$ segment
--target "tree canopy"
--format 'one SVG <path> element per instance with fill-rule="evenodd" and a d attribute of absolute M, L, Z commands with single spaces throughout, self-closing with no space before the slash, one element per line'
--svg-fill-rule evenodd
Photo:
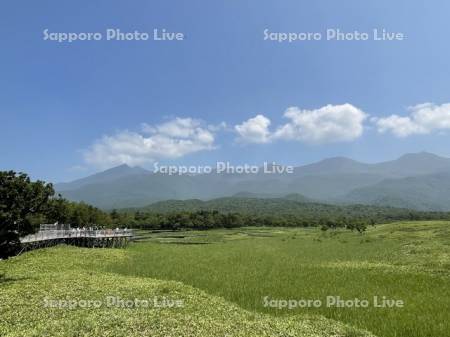
<path fill-rule="evenodd" d="M 0 257 L 2 258 L 14 254 L 19 246 L 19 238 L 33 232 L 33 218 L 46 211 L 48 204 L 49 198 L 54 195 L 54 190 L 52 185 L 41 181 L 31 182 L 30 178 L 24 173 L 16 173 L 12 171 L 0 172 Z"/>
<path fill-rule="evenodd" d="M 109 214 L 87 204 L 67 201 L 59 196 L 56 196 L 52 184 L 39 181 L 32 182 L 28 176 L 24 173 L 17 173 L 13 171 L 0 171 L 0 258 L 4 258 L 16 254 L 20 248 L 20 238 L 35 231 L 40 223 L 68 223 L 75 227 L 79 227 L 93 225 L 111 225 L 111 220 Z"/>

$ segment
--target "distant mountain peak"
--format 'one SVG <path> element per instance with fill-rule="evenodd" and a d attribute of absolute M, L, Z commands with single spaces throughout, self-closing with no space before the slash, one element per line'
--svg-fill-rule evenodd
<path fill-rule="evenodd" d="M 101 172 L 99 172 L 99 174 L 109 172 L 115 172 L 113 171 L 120 172 L 125 172 L 130 171 L 137 172 L 139 171 L 146 172 L 148 171 L 139 166 L 131 166 L 125 163 L 108 169 Z"/>
<path fill-rule="evenodd" d="M 116 168 L 130 168 L 132 167 L 125 163 L 122 164 L 115 167 Z"/>
<path fill-rule="evenodd" d="M 343 164 L 348 163 L 355 164 L 359 164 L 361 163 L 357 161 L 347 157 L 339 156 L 335 156 L 337 157 L 333 157 L 322 160 L 321 163 L 332 163 Z"/>
<path fill-rule="evenodd" d="M 413 196 L 430 190 L 429 185 L 439 185 L 441 193 L 437 198 L 428 193 L 422 203 L 431 209 L 441 209 L 442 202 L 447 202 L 447 191 L 450 196 L 450 159 L 427 152 L 419 152 L 406 154 L 394 160 L 378 163 L 364 163 L 342 156 L 325 159 L 315 163 L 295 168 L 293 174 L 281 175 L 270 174 L 246 175 L 230 175 L 216 174 L 171 176 L 163 174 L 155 174 L 139 166 L 133 167 L 127 164 L 122 164 L 82 179 L 68 183 L 55 185 L 55 189 L 70 200 L 87 202 L 103 208 L 139 207 L 153 202 L 170 199 L 207 199 L 233 196 L 235 201 L 239 198 L 256 199 L 263 199 L 281 198 L 286 201 L 309 202 L 313 200 L 336 202 L 349 199 L 356 202 L 382 202 L 399 202 L 400 196 L 407 197 L 412 201 Z M 413 182 L 415 187 L 405 190 L 405 186 Z M 367 195 L 380 197 L 376 200 L 368 199 Z M 386 190 L 384 194 L 378 193 L 379 187 Z M 405 179 L 409 177 L 416 177 L 412 180 Z M 407 205 L 420 205 L 412 202 Z"/>
<path fill-rule="evenodd" d="M 123 163 L 125 164 L 123 164 L 109 168 L 103 171 L 97 173 L 113 172 L 114 171 L 125 171 L 131 169 L 131 167 L 127 164 Z"/>
<path fill-rule="evenodd" d="M 402 156 L 396 160 L 392 161 L 398 163 L 402 165 L 406 165 L 418 167 L 422 166 L 423 167 L 432 167 L 437 168 L 441 166 L 447 167 L 450 163 L 450 159 L 448 158 L 442 157 L 435 154 L 423 151 L 424 152 L 413 153 L 409 153 Z"/>
<path fill-rule="evenodd" d="M 344 172 L 350 172 L 363 171 L 367 169 L 367 164 L 362 163 L 352 159 L 345 157 L 340 156 L 336 157 L 328 158 L 315 163 L 302 166 L 296 168 L 298 173 L 309 174 L 316 174 L 327 173 L 325 174 Z"/>
<path fill-rule="evenodd" d="M 132 167 L 126 164 L 121 164 L 121 165 L 107 169 L 103 171 L 99 172 L 87 177 L 73 181 L 69 183 L 61 183 L 55 185 L 56 190 L 60 191 L 67 190 L 77 189 L 87 185 L 102 183 L 108 183 L 124 177 L 150 173 L 140 166 Z"/>
<path fill-rule="evenodd" d="M 448 159 L 429 152 L 423 151 L 422 152 L 412 153 L 408 153 L 403 155 L 398 159 L 401 160 L 405 160 L 405 159 L 409 160 L 422 159 L 433 159 L 444 160 L 448 160 Z"/>

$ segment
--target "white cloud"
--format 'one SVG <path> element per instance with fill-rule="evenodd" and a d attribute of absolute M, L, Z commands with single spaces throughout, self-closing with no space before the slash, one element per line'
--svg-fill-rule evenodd
<path fill-rule="evenodd" d="M 412 134 L 422 134 L 427 133 L 427 130 L 421 126 L 417 124 L 409 117 L 403 117 L 396 115 L 392 115 L 385 118 L 373 118 L 372 121 L 376 123 L 378 131 L 381 133 L 391 132 L 398 137 L 404 137 L 408 136 Z"/>
<path fill-rule="evenodd" d="M 364 130 L 363 122 L 367 118 L 367 114 L 361 110 L 350 104 L 344 104 L 340 105 L 327 105 L 321 108 L 313 110 L 302 110 L 297 107 L 289 107 L 283 115 L 291 121 L 277 129 L 274 135 L 275 138 L 299 140 L 309 143 L 327 143 L 349 141 L 355 140 L 361 136 Z"/>
<path fill-rule="evenodd" d="M 342 105 L 327 105 L 321 108 L 313 110 L 303 110 L 297 107 L 291 107 L 286 110 L 283 116 L 290 120 L 289 122 L 279 127 L 273 132 L 269 131 L 270 120 L 262 115 L 258 115 L 234 127 L 239 135 L 239 140 L 254 143 L 265 143 L 279 139 L 300 141 L 308 143 L 329 143 L 336 142 L 351 141 L 361 136 L 364 130 L 364 121 L 368 115 L 361 110 L 350 104 L 344 104 Z"/>
<path fill-rule="evenodd" d="M 380 133 L 384 133 L 389 132 L 398 137 L 405 137 L 416 134 L 428 134 L 437 131 L 443 131 L 450 130 L 450 103 L 439 105 L 431 103 L 424 103 L 409 108 L 410 114 L 409 116 L 392 115 L 384 118 L 374 118 L 372 120 L 376 125 Z"/>
<path fill-rule="evenodd" d="M 100 168 L 107 168 L 118 164 L 140 165 L 153 162 L 162 159 L 172 159 L 200 151 L 214 149 L 214 134 L 199 121 L 191 118 L 176 118 L 165 123 L 154 126 L 143 124 L 142 133 L 127 131 L 123 131 L 111 136 L 107 135 L 96 141 L 83 153 L 85 162 L 91 165 Z"/>
<path fill-rule="evenodd" d="M 238 140 L 245 142 L 254 143 L 266 143 L 270 141 L 270 135 L 269 127 L 271 122 L 268 118 L 260 114 L 249 119 L 241 124 L 235 126 L 235 130 L 239 135 Z"/>

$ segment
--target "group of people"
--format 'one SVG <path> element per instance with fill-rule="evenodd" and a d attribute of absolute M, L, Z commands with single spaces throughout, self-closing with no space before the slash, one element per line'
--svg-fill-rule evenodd
<path fill-rule="evenodd" d="M 118 227 L 114 229 L 102 227 L 95 226 L 91 227 L 86 227 L 82 226 L 84 227 L 71 228 L 69 231 L 69 236 L 78 236 L 87 234 L 92 235 L 114 235 L 120 233 L 126 233 L 129 231 L 126 227 L 122 229 L 118 228 Z"/>

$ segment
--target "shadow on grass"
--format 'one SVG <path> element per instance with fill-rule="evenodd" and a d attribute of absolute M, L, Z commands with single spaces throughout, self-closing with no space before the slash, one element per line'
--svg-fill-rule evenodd
<path fill-rule="evenodd" d="M 0 276 L 0 285 L 3 284 L 9 283 L 17 281 L 25 280 L 29 278 L 25 277 L 21 277 L 15 278 L 6 276 L 4 273 L 1 273 Z"/>

